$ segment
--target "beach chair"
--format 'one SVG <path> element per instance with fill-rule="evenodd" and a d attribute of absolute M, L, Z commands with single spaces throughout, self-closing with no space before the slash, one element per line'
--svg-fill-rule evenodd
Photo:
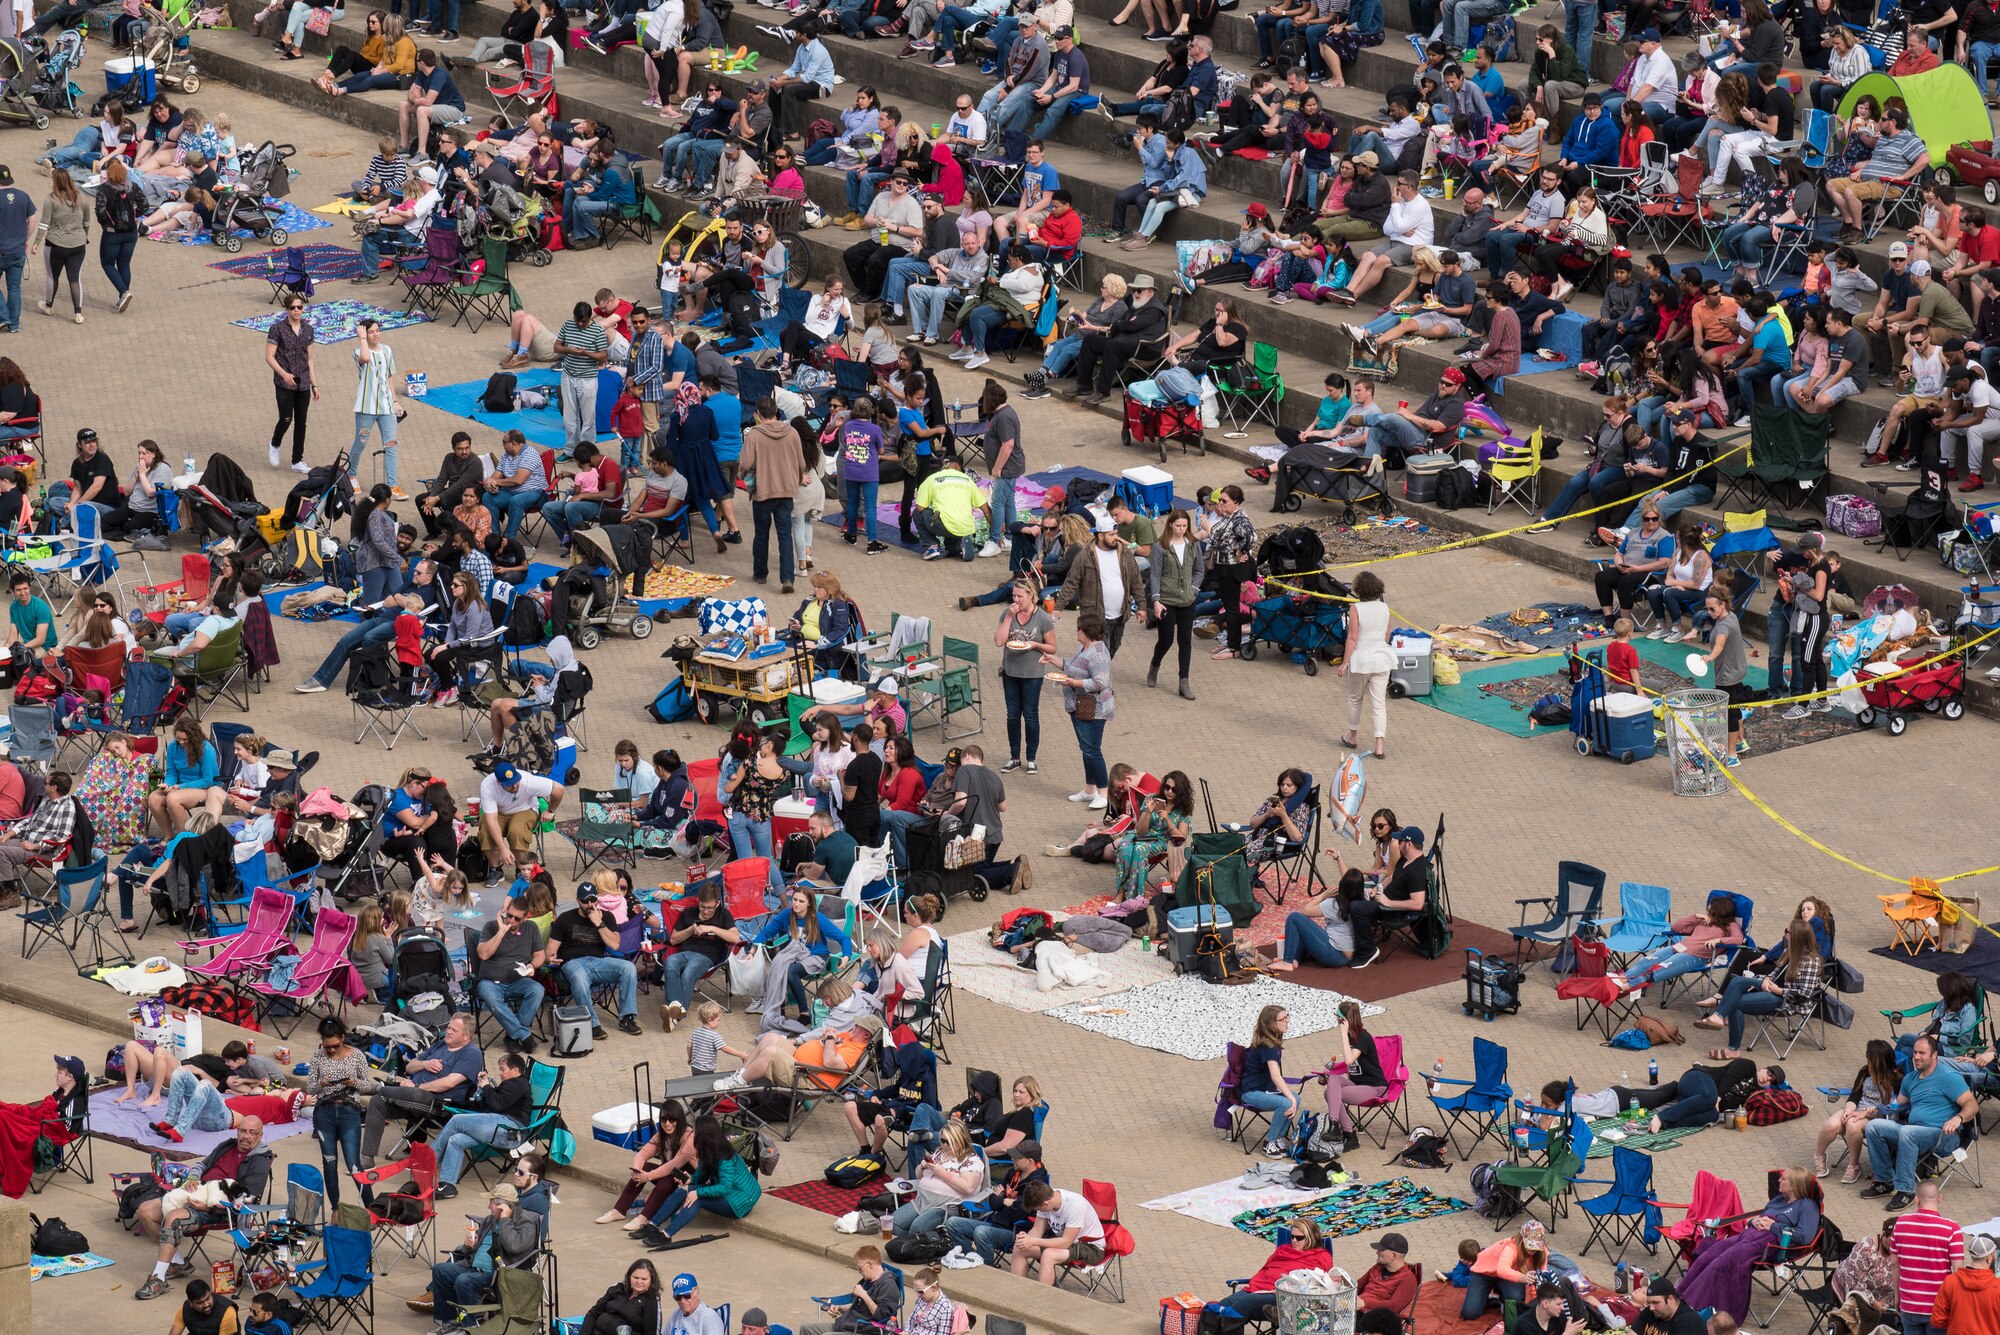
<path fill-rule="evenodd" d="M 1704 905 L 1718 896 L 1727 897 L 1733 902 L 1738 923 L 1744 939 L 1742 945 L 1718 947 L 1700 971 L 1669 978 L 1659 987 L 1658 1004 L 1663 1007 L 1671 1003 L 1677 993 L 1684 994 L 1696 987 L 1697 981 L 1718 992 L 1731 962 L 1739 951 L 1755 952 L 1757 948 L 1751 937 L 1750 929 L 1755 904 L 1747 895 L 1715 888 L 1703 900 Z"/>
<path fill-rule="evenodd" d="M 1581 920 L 1597 920 L 1601 915 L 1606 873 L 1590 864 L 1565 860 L 1557 865 L 1557 896 L 1517 899 L 1522 922 L 1510 931 L 1516 942 L 1516 967 L 1523 970 L 1539 961 L 1538 947 L 1547 946 L 1552 950 L 1570 937 L 1574 922 Z M 1549 914 L 1545 920 L 1532 924 L 1527 921 L 1530 906 L 1545 906 Z"/>
<path fill-rule="evenodd" d="M 1655 1249 L 1660 1234 L 1661 1214 L 1652 1183 L 1653 1162 L 1651 1155 L 1619 1145 L 1612 1148 L 1613 1179 L 1578 1179 L 1579 1183 L 1608 1186 L 1607 1192 L 1576 1202 L 1591 1221 L 1591 1234 L 1580 1250 L 1584 1254 L 1602 1240 L 1606 1258 L 1615 1264 L 1621 1263 L 1629 1246 L 1638 1241 L 1650 1253 Z"/>
<path fill-rule="evenodd" d="M 1114 1185 L 1082 1178 L 1081 1193 L 1098 1215 L 1103 1229 L 1104 1259 L 1090 1265 L 1066 1261 L 1057 1279 L 1058 1284 L 1074 1283 L 1085 1296 L 1094 1296 L 1101 1291 L 1107 1293 L 1118 1303 L 1125 1303 L 1124 1259 L 1135 1252 L 1136 1244 L 1130 1232 L 1118 1220 L 1117 1192 Z"/>
<path fill-rule="evenodd" d="M 238 925 L 216 925 L 217 935 L 202 939 L 176 942 L 186 957 L 208 949 L 216 952 L 206 960 L 187 964 L 188 972 L 218 980 L 253 972 L 264 973 L 272 958 L 293 948 L 289 932 L 295 901 L 285 890 L 269 887 L 252 888 L 245 920 Z"/>
<path fill-rule="evenodd" d="M 1468 1161 L 1484 1140 L 1492 1139 L 1505 1154 L 1508 1142 L 1504 1123 L 1513 1091 L 1507 1081 L 1508 1049 L 1481 1037 L 1472 1038 L 1474 1077 L 1470 1081 L 1441 1076 L 1430 1077 L 1427 1087 L 1431 1103 L 1446 1120 L 1442 1133 L 1462 1161 Z M 1461 1147 L 1457 1137 L 1461 1128 L 1471 1133 L 1470 1144 Z M 1440 1087 L 1456 1087 L 1463 1092 L 1440 1096 Z"/>
<path fill-rule="evenodd" d="M 1940 945 L 1939 926 L 1945 906 L 1933 882 L 1912 878 L 1910 891 L 1876 895 L 1894 932 L 1894 939 L 1888 949 L 1892 952 L 1900 950 L 1912 956 L 1925 949 L 1935 949 Z"/>
<path fill-rule="evenodd" d="M 101 857 L 83 867 L 59 867 L 46 887 L 25 881 L 22 888 L 23 960 L 30 958 L 44 945 L 52 941 L 65 951 L 78 975 L 85 975 L 115 959 L 128 965 L 136 962 L 114 927 L 106 893 L 109 880 L 107 860 Z"/>
<path fill-rule="evenodd" d="M 374 1280 L 371 1234 L 367 1230 L 332 1226 L 324 1229 L 324 1258 L 294 1267 L 293 1290 L 304 1304 L 311 1323 L 332 1334 L 351 1321 L 370 1335 L 374 1335 Z"/>
<path fill-rule="evenodd" d="M 1410 1074 L 1405 1055 L 1404 1038 L 1399 1035 L 1375 1035 L 1378 1060 L 1387 1082 L 1381 1097 L 1366 1102 L 1348 1105 L 1351 1122 L 1357 1134 L 1364 1134 L 1385 1150 L 1390 1137 L 1399 1132 L 1407 1137 L 1410 1127 L 1407 1090 Z"/>
<path fill-rule="evenodd" d="M 1671 892 L 1668 888 L 1632 882 L 1622 882 L 1620 888 L 1620 917 L 1598 922 L 1603 941 L 1612 954 L 1612 967 L 1621 970 L 1639 955 L 1652 950 L 1671 939 Z"/>
<path fill-rule="evenodd" d="M 344 1009 L 348 988 L 360 989 L 346 954 L 356 926 L 355 918 L 334 908 L 322 907 L 315 918 L 312 941 L 304 955 L 299 957 L 288 986 L 274 987 L 267 978 L 249 983 L 259 1025 L 267 1025 L 284 1040 L 316 1012 L 337 1017 Z"/>
<path fill-rule="evenodd" d="M 516 1143 L 522 1147 L 542 1147 L 547 1158 L 566 1163 L 568 1158 L 548 1152 L 555 1135 L 562 1130 L 560 1103 L 567 1068 L 529 1058 L 528 1063 L 533 1107 Z M 486 1184 L 482 1165 L 511 1160 L 515 1151 L 482 1144 L 474 1146 L 467 1156 L 467 1164 L 482 1185 Z"/>
<path fill-rule="evenodd" d="M 1526 443 L 1504 443 L 1486 467 L 1490 483 L 1488 509 L 1489 517 L 1510 501 L 1531 516 L 1538 516 L 1542 508 L 1539 489 L 1543 468 L 1543 432 L 1537 426 Z"/>
<path fill-rule="evenodd" d="M 435 1148 L 425 1141 L 410 1142 L 406 1158 L 352 1174 L 359 1186 L 373 1187 L 406 1173 L 414 1191 L 377 1193 L 365 1207 L 377 1255 L 382 1257 L 379 1274 L 388 1275 L 399 1256 L 426 1261 L 432 1256 L 438 1164 Z M 408 1221 L 409 1207 L 399 1202 L 413 1202 L 419 1218 L 413 1223 Z"/>

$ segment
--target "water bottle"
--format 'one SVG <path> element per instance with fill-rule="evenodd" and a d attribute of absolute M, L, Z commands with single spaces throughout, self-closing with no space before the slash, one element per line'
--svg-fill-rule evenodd
<path fill-rule="evenodd" d="M 1789 1249 L 1793 1236 L 1793 1230 L 1789 1225 L 1780 1230 L 1778 1244 L 1781 1250 Z"/>
<path fill-rule="evenodd" d="M 1613 1291 L 1617 1294 L 1626 1294 L 1629 1290 L 1629 1278 L 1627 1268 L 1624 1262 L 1620 1261 L 1616 1266 L 1614 1276 Z"/>
<path fill-rule="evenodd" d="M 1441 1079 L 1443 1074 L 1444 1064 L 1440 1058 L 1434 1060 L 1431 1070 L 1431 1076 L 1434 1081 Z"/>
<path fill-rule="evenodd" d="M 1657 1086 L 1659 1082 L 1659 1067 L 1657 1059 L 1649 1059 L 1648 1070 L 1648 1082 L 1650 1086 Z"/>

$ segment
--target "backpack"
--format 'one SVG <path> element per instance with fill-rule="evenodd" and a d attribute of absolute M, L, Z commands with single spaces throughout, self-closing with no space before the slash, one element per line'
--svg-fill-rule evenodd
<path fill-rule="evenodd" d="M 1466 507 L 1473 499 L 1473 481 L 1461 467 L 1454 466 L 1444 469 L 1438 477 L 1433 499 L 1434 504 L 1442 510 L 1455 511 Z"/>
<path fill-rule="evenodd" d="M 1567 699 L 1558 692 L 1551 692 L 1539 697 L 1529 709 L 1530 720 L 1543 726 L 1567 726 L 1571 720 L 1571 711 Z"/>
<path fill-rule="evenodd" d="M 1444 1154 L 1449 1142 L 1426 1126 L 1411 1131 L 1404 1147 L 1391 1162 L 1402 1166 L 1449 1170 L 1451 1164 Z"/>
<path fill-rule="evenodd" d="M 482 880 L 490 873 L 490 861 L 476 837 L 469 837 L 460 845 L 455 860 L 455 867 L 471 880 Z"/>
<path fill-rule="evenodd" d="M 1684 1041 L 1677 1025 L 1670 1020 L 1640 1013 L 1635 1019 L 1636 1026 L 1643 1031 L 1652 1045 L 1681 1045 Z"/>
<path fill-rule="evenodd" d="M 481 394 L 481 406 L 485 411 L 496 414 L 511 413 L 515 408 L 514 397 L 518 378 L 511 372 L 500 371 L 490 375 Z"/>
<path fill-rule="evenodd" d="M 890 1262 L 901 1265 L 925 1265 L 939 1260 L 954 1248 L 949 1236 L 940 1232 L 892 1238 L 886 1245 L 885 1254 Z"/>
<path fill-rule="evenodd" d="M 827 1166 L 823 1175 L 826 1183 L 841 1189 L 856 1189 L 886 1172 L 886 1160 L 875 1152 L 863 1150 L 843 1156 Z"/>
<path fill-rule="evenodd" d="M 1287 72 L 1292 68 L 1306 69 L 1308 62 L 1308 50 L 1304 37 L 1296 34 L 1277 43 L 1275 69 L 1280 72 Z"/>
<path fill-rule="evenodd" d="M 30 1214 L 32 1229 L 30 1250 L 35 1255 L 49 1257 L 68 1257 L 89 1251 L 89 1244 L 84 1235 L 70 1227 L 59 1217 L 53 1217 L 45 1221 L 38 1216 Z"/>
<path fill-rule="evenodd" d="M 1474 1195 L 1474 1210 L 1480 1216 L 1497 1225 L 1502 1225 L 1521 1211 L 1522 1203 L 1518 1189 L 1499 1183 L 1497 1177 L 1498 1161 L 1479 1164 L 1472 1170 L 1470 1181 Z"/>
<path fill-rule="evenodd" d="M 1159 128 L 1162 135 L 1178 131 L 1186 132 L 1199 120 L 1193 92 L 1185 87 L 1172 89 L 1168 96 L 1165 111 L 1161 114 Z"/>
<path fill-rule="evenodd" d="M 533 596 L 516 596 L 509 603 L 505 620 L 504 644 L 510 647 L 539 646 L 545 642 L 545 615 L 541 604 Z"/>
<path fill-rule="evenodd" d="M 1502 16 L 1488 22 L 1479 44 L 1491 49 L 1495 62 L 1511 62 L 1519 59 L 1517 40 L 1517 27 L 1512 14 Z"/>

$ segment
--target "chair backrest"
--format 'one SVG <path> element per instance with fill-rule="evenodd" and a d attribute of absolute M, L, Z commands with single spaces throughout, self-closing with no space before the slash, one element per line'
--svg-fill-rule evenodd
<path fill-rule="evenodd" d="M 1260 376 L 1268 377 L 1276 374 L 1278 369 L 1278 349 L 1273 345 L 1261 342 L 1253 342 L 1252 351 L 1252 364 Z"/>
<path fill-rule="evenodd" d="M 241 651 L 244 624 L 239 620 L 216 634 L 206 646 L 197 651 L 193 660 L 195 674 L 204 678 L 222 675 L 232 670 Z"/>
<path fill-rule="evenodd" d="M 61 912 L 65 914 L 93 911 L 101 900 L 108 871 L 107 859 L 99 858 L 85 866 L 60 868 L 55 875 L 55 883 Z"/>
<path fill-rule="evenodd" d="M 1665 929 L 1670 917 L 1671 891 L 1665 887 L 1622 881 L 1620 888 L 1621 931 L 1653 929 Z"/>
<path fill-rule="evenodd" d="M 1497 1097 L 1503 1102 L 1512 1094 L 1507 1083 L 1508 1051 L 1505 1047 L 1476 1035 L 1473 1040 L 1474 1076 L 1471 1092 L 1488 1098 Z"/>
<path fill-rule="evenodd" d="M 303 975 L 309 967 L 307 961 L 324 968 L 333 963 L 343 963 L 356 926 L 356 920 L 353 916 L 329 907 L 322 907 L 315 917 L 313 937 L 306 954 L 297 970 L 297 975 Z"/>
<path fill-rule="evenodd" d="M 1387 1102 L 1399 1098 L 1409 1079 L 1409 1072 L 1404 1055 L 1404 1038 L 1400 1035 L 1374 1035 L 1379 1064 L 1388 1083 L 1382 1101 Z"/>
<path fill-rule="evenodd" d="M 1563 915 L 1578 915 L 1587 920 L 1596 919 L 1602 911 L 1602 900 L 1607 878 L 1605 871 L 1590 864 L 1566 860 L 1558 863 L 1558 892 L 1556 912 Z"/>
<path fill-rule="evenodd" d="M 317 1228 L 325 1222 L 325 1200 L 323 1170 L 316 1164 L 294 1163 L 287 1168 L 287 1194 L 286 1217 L 289 1221 L 306 1227 Z"/>
<path fill-rule="evenodd" d="M 540 1108 L 553 1106 L 558 1102 L 565 1072 L 564 1068 L 530 1058 L 530 1085 L 535 1107 Z"/>
<path fill-rule="evenodd" d="M 525 73 L 530 79 L 553 80 L 555 70 L 554 57 L 555 48 L 552 43 L 542 40 L 536 40 L 523 45 L 523 58 Z"/>
<path fill-rule="evenodd" d="M 432 1197 L 438 1184 L 438 1162 L 435 1148 L 427 1142 L 413 1142 L 410 1147 L 410 1175 L 417 1188 L 417 1195 L 427 1199 Z M 430 1206 L 426 1203 L 426 1212 L 430 1212 Z"/>
<path fill-rule="evenodd" d="M 372 1280 L 372 1239 L 369 1231 L 330 1226 L 324 1230 L 323 1239 L 328 1268 L 334 1278 L 345 1280 Z"/>
<path fill-rule="evenodd" d="M 268 886 L 260 886 L 253 890 L 246 921 L 246 932 L 252 936 L 273 936 L 283 934 L 288 926 L 295 903 L 291 895 L 284 890 Z"/>
<path fill-rule="evenodd" d="M 65 665 L 74 681 L 82 682 L 87 674 L 99 676 L 109 682 L 114 692 L 122 687 L 127 656 L 123 643 L 115 643 L 93 649 L 79 645 L 65 646 L 62 652 Z"/>
<path fill-rule="evenodd" d="M 182 560 L 182 598 L 196 602 L 205 601 L 209 593 L 212 574 L 210 559 L 204 554 L 186 554 Z"/>
<path fill-rule="evenodd" d="M 1652 1191 L 1653 1162 L 1651 1155 L 1622 1145 L 1613 1147 L 1613 1190 L 1623 1203 L 1634 1205 L 1647 1201 Z"/>
<path fill-rule="evenodd" d="M 1118 1221 L 1118 1207 L 1116 1185 L 1084 1178 L 1081 1182 L 1081 1193 L 1104 1224 L 1110 1224 Z"/>

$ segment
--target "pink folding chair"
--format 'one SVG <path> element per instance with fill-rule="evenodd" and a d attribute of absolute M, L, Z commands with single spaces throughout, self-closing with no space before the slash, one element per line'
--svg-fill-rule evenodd
<path fill-rule="evenodd" d="M 1671 1274 L 1675 1267 L 1685 1268 L 1692 1258 L 1697 1246 L 1712 1236 L 1729 1236 L 1744 1229 L 1744 1208 L 1738 1187 L 1733 1180 L 1719 1177 L 1706 1170 L 1698 1170 L 1693 1181 L 1690 1203 L 1658 1202 L 1659 1209 L 1684 1209 L 1684 1218 L 1664 1226 L 1660 1232 L 1676 1247 L 1664 1273 Z"/>
<path fill-rule="evenodd" d="M 1381 1098 L 1348 1106 L 1355 1131 L 1366 1134 L 1380 1147 L 1386 1149 L 1390 1136 L 1398 1132 L 1407 1137 L 1410 1130 L 1407 1094 L 1410 1073 L 1404 1058 L 1404 1041 L 1401 1035 L 1375 1035 L 1378 1059 L 1388 1084 Z"/>
<path fill-rule="evenodd" d="M 253 971 L 263 971 L 278 954 L 289 952 L 294 945 L 288 931 L 293 902 L 286 892 L 262 886 L 253 893 L 244 925 L 226 934 L 195 941 L 180 941 L 175 944 L 188 955 L 205 950 L 217 951 L 209 960 L 188 965 L 189 972 L 207 977 L 226 978 Z"/>
<path fill-rule="evenodd" d="M 339 1016 L 358 985 L 346 955 L 357 923 L 351 915 L 332 908 L 321 908 L 315 920 L 312 940 L 305 954 L 299 957 L 286 987 L 273 987 L 268 978 L 249 982 L 260 1025 L 267 1022 L 280 1038 L 286 1038 L 316 1011 Z M 289 1003 L 290 1015 L 277 1013 L 279 1003 Z"/>

